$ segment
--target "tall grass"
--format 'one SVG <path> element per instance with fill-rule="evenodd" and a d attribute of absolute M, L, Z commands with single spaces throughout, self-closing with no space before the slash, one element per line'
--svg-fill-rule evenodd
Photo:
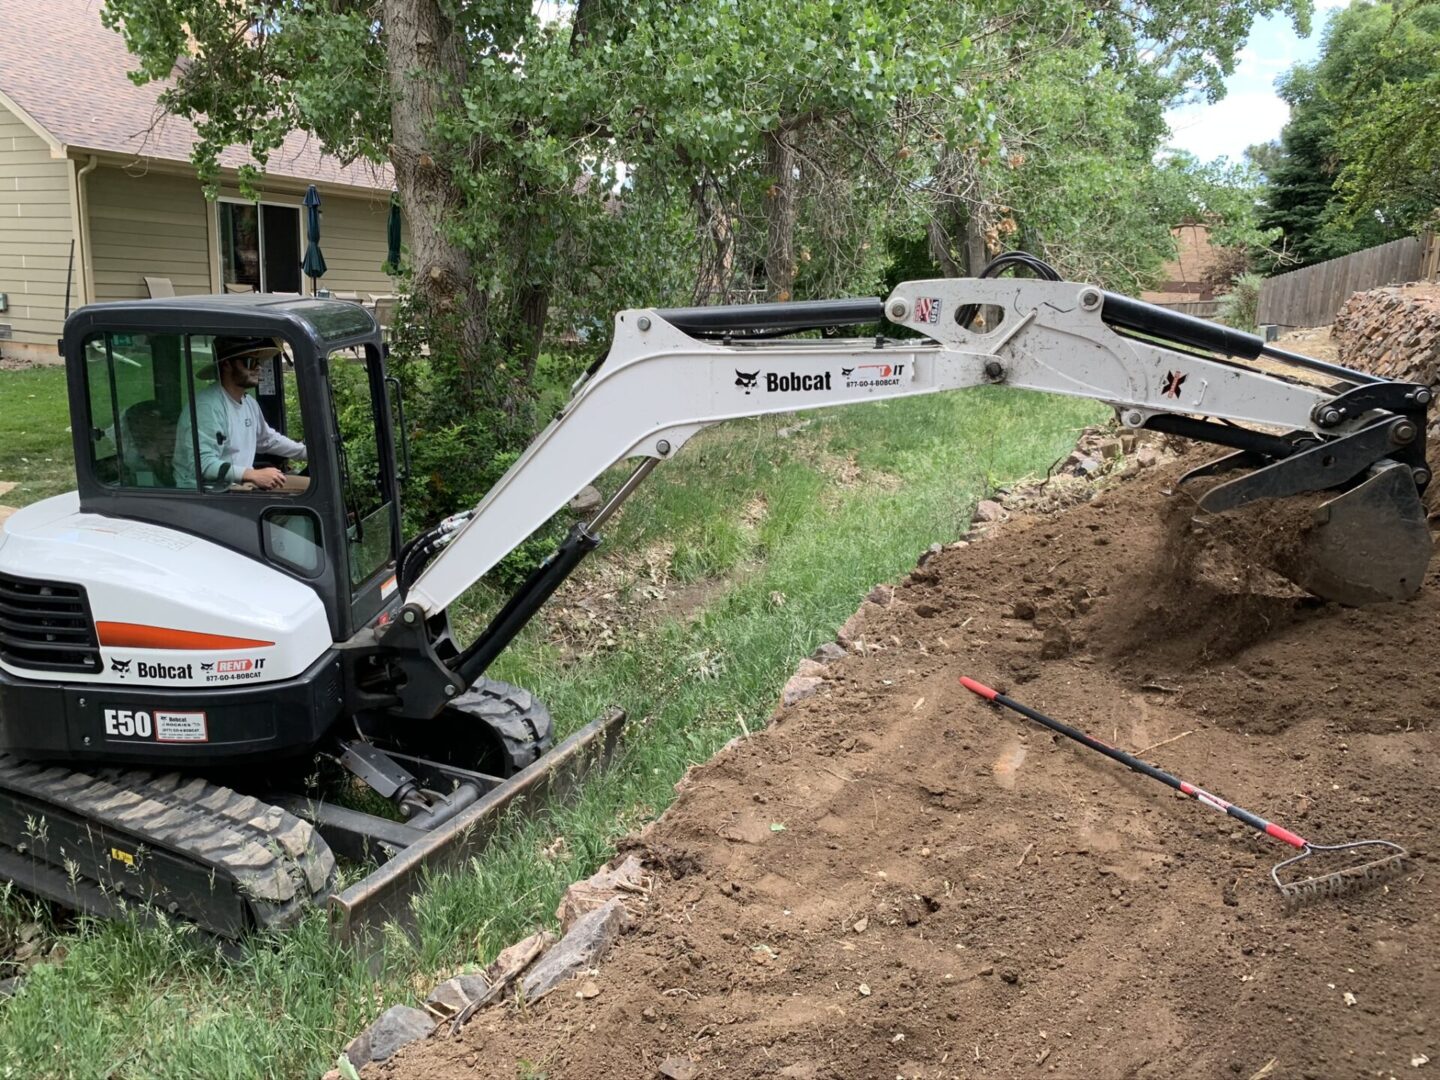
<path fill-rule="evenodd" d="M 378 973 L 329 942 L 324 918 L 316 915 L 279 940 L 246 943 L 237 959 L 220 959 L 182 929 L 87 923 L 61 937 L 68 956 L 33 971 L 17 998 L 0 1002 L 0 1076 L 239 1077 L 319 1075 L 347 1038 L 391 1003 L 415 1001 L 440 974 L 489 960 L 497 950 L 550 919 L 564 885 L 608 858 L 618 837 L 664 810 L 680 775 L 742 730 L 763 727 L 788 673 L 848 616 L 872 584 L 902 576 L 926 547 L 964 532 L 976 499 L 998 482 L 1044 471 L 1103 410 L 1091 404 L 986 388 L 966 393 L 876 404 L 809 417 L 811 425 L 789 440 L 775 437 L 786 417 L 736 423 L 702 436 L 658 471 L 613 524 L 606 545 L 621 552 L 663 542 L 672 548 L 677 575 L 718 579 L 705 606 L 620 635 L 612 647 L 566 664 L 541 623 L 531 627 L 493 670 L 494 675 L 528 686 L 549 702 L 562 735 L 586 723 L 610 703 L 623 705 L 630 716 L 622 749 L 608 770 L 592 777 L 574 799 L 537 817 L 513 817 L 486 851 L 457 872 L 432 880 L 415 900 L 419 940 L 391 939 Z M 461 623 L 472 633 L 498 598 L 479 588 L 460 605 Z M 5 919 L 28 918 L 12 895 Z M 765 511 L 743 524 L 742 510 L 759 502 Z"/>

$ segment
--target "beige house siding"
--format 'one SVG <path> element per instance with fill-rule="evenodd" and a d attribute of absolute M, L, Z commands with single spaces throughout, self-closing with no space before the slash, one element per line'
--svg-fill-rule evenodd
<path fill-rule="evenodd" d="M 321 248 L 327 262 L 327 273 L 320 283 L 322 287 L 335 291 L 355 291 L 362 294 L 394 292 L 394 283 L 381 269 L 387 254 L 386 227 L 389 206 L 388 197 L 378 194 L 370 199 L 322 195 Z"/>
<path fill-rule="evenodd" d="M 101 167 L 86 177 L 85 202 L 88 210 L 91 259 L 96 298 L 100 301 L 146 298 L 145 276 L 169 278 L 178 295 L 212 292 L 210 261 L 210 208 L 196 179 L 156 172 L 133 176 L 120 169 Z"/>
<path fill-rule="evenodd" d="M 52 158 L 49 145 L 4 105 L 0 103 L 0 291 L 8 294 L 9 310 L 0 314 L 0 325 L 10 325 L 14 343 L 47 347 L 52 352 L 63 321 L 65 289 L 72 231 L 69 180 L 70 161 Z M 78 303 L 78 285 L 72 287 L 72 303 Z M 77 250 L 75 273 L 79 276 L 79 254 Z M 1 340 L 0 347 L 12 344 Z"/>

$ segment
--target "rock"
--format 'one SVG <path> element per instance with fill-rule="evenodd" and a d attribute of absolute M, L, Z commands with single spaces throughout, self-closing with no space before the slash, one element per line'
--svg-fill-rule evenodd
<path fill-rule="evenodd" d="M 795 675 L 791 677 L 782 690 L 782 703 L 784 707 L 789 707 L 815 694 L 823 684 L 824 680 L 820 677 Z"/>
<path fill-rule="evenodd" d="M 1121 433 L 1119 438 L 1121 449 L 1124 454 L 1131 454 L 1135 452 L 1137 444 L 1137 435 L 1132 432 Z"/>
<path fill-rule="evenodd" d="M 825 642 L 812 655 L 813 659 L 821 663 L 826 663 L 844 658 L 847 654 L 844 648 L 836 642 Z"/>
<path fill-rule="evenodd" d="M 1157 464 L 1159 459 L 1158 452 L 1152 447 L 1147 446 L 1139 449 L 1136 454 L 1136 461 L 1141 468 L 1147 468 L 1152 467 Z"/>
<path fill-rule="evenodd" d="M 12 997 L 19 991 L 24 982 L 25 975 L 16 975 L 4 979 L 0 979 L 0 999 Z"/>
<path fill-rule="evenodd" d="M 666 1057 L 659 1067 L 659 1074 L 671 1080 L 693 1080 L 701 1074 L 698 1064 L 689 1058 L 676 1056 Z"/>
<path fill-rule="evenodd" d="M 583 488 L 570 500 L 568 505 L 570 510 L 578 514 L 587 514 L 599 509 L 603 501 L 601 494 L 593 485 L 588 485 Z"/>
<path fill-rule="evenodd" d="M 556 934 L 549 931 L 540 931 L 504 949 L 485 970 L 484 976 L 492 987 L 504 984 L 516 977 L 557 940 Z"/>
<path fill-rule="evenodd" d="M 972 522 L 998 522 L 1004 517 L 1004 510 L 1000 503 L 993 500 L 983 500 L 978 503 L 972 516 Z"/>
<path fill-rule="evenodd" d="M 621 900 L 617 897 L 579 918 L 561 940 L 546 953 L 524 976 L 520 984 L 525 1001 L 534 1002 L 574 975 L 592 966 L 599 959 L 630 924 L 631 918 Z"/>
<path fill-rule="evenodd" d="M 1120 457 L 1123 451 L 1122 444 L 1119 439 L 1108 439 L 1101 442 L 1098 448 L 1102 459 L 1111 460 Z"/>
<path fill-rule="evenodd" d="M 919 555 L 917 559 L 917 566 L 923 566 L 932 558 L 943 550 L 943 544 L 936 542 Z"/>
<path fill-rule="evenodd" d="M 1073 470 L 1076 475 L 1091 477 L 1101 471 L 1102 466 L 1100 462 L 1088 456 L 1080 455 L 1075 464 Z"/>
<path fill-rule="evenodd" d="M 455 1015 L 473 1002 L 483 998 L 490 988 L 489 980 L 482 974 L 467 974 L 454 977 L 437 985 L 426 999 L 426 1003 L 434 1012 L 438 1012 L 447 1017 Z"/>
<path fill-rule="evenodd" d="M 563 931 L 567 933 L 579 918 L 617 897 L 639 897 L 648 892 L 651 880 L 644 870 L 639 858 L 632 854 L 626 856 L 618 865 L 608 864 L 589 878 L 572 884 L 567 889 L 555 913 Z"/>
<path fill-rule="evenodd" d="M 600 989 L 594 980 L 587 979 L 583 981 L 577 990 L 575 996 L 582 999 L 588 1000 L 597 997 L 600 993 Z"/>
<path fill-rule="evenodd" d="M 394 1005 L 346 1046 L 344 1054 L 358 1070 L 371 1062 L 384 1062 L 403 1046 L 429 1036 L 437 1023 L 426 1010 L 403 1005 Z"/>
<path fill-rule="evenodd" d="M 894 593 L 894 587 L 889 585 L 881 584 L 876 586 L 866 595 L 866 600 L 885 608 L 893 601 Z"/>
<path fill-rule="evenodd" d="M 824 665 L 809 659 L 804 659 L 798 664 L 794 674 L 798 676 L 809 677 L 823 677 L 826 673 L 826 669 Z"/>
<path fill-rule="evenodd" d="M 1035 620 L 1037 613 L 1036 605 L 1031 601 L 1027 600 L 1019 600 L 1013 605 L 1012 612 L 1012 617 L 1016 619 L 1028 621 Z"/>
<path fill-rule="evenodd" d="M 861 609 L 850 616 L 836 632 L 836 641 L 845 648 L 853 648 L 855 642 L 862 632 L 865 615 L 863 603 Z"/>
<path fill-rule="evenodd" d="M 941 609 L 933 604 L 923 602 L 915 605 L 914 610 L 915 614 L 921 618 L 931 618 L 941 613 Z"/>

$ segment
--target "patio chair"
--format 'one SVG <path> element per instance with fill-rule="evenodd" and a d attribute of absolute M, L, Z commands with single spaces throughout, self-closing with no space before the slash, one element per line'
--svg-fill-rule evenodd
<path fill-rule="evenodd" d="M 143 279 L 150 298 L 167 298 L 176 296 L 172 281 L 167 277 L 160 277 L 144 276 Z"/>

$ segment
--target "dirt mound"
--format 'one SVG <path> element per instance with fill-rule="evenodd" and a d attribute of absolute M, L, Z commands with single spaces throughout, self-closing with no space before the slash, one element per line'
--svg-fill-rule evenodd
<path fill-rule="evenodd" d="M 897 587 L 887 605 L 867 604 L 849 655 L 827 665 L 823 690 L 688 775 L 676 805 L 634 842 L 658 876 L 649 911 L 591 978 L 599 993 L 582 999 L 562 989 L 534 1007 L 483 1012 L 455 1039 L 439 1036 L 366 1073 L 407 1077 L 911 1077 L 1330 1077 L 1407 1075 L 1422 1055 L 1440 1061 L 1440 877 L 1427 850 L 1440 818 L 1434 795 L 1440 584 L 1434 573 L 1414 603 L 1356 611 L 1318 604 L 1258 570 L 1220 537 L 1186 528 L 1169 491 L 1179 467 L 1149 470 L 1084 504 L 1048 517 L 1016 517 L 983 541 L 937 554 Z M 1413 871 L 1387 889 L 1284 914 L 1266 871 L 1290 850 L 966 692 L 956 681 L 970 674 L 1320 841 L 1382 835 L 1418 854 Z"/>

